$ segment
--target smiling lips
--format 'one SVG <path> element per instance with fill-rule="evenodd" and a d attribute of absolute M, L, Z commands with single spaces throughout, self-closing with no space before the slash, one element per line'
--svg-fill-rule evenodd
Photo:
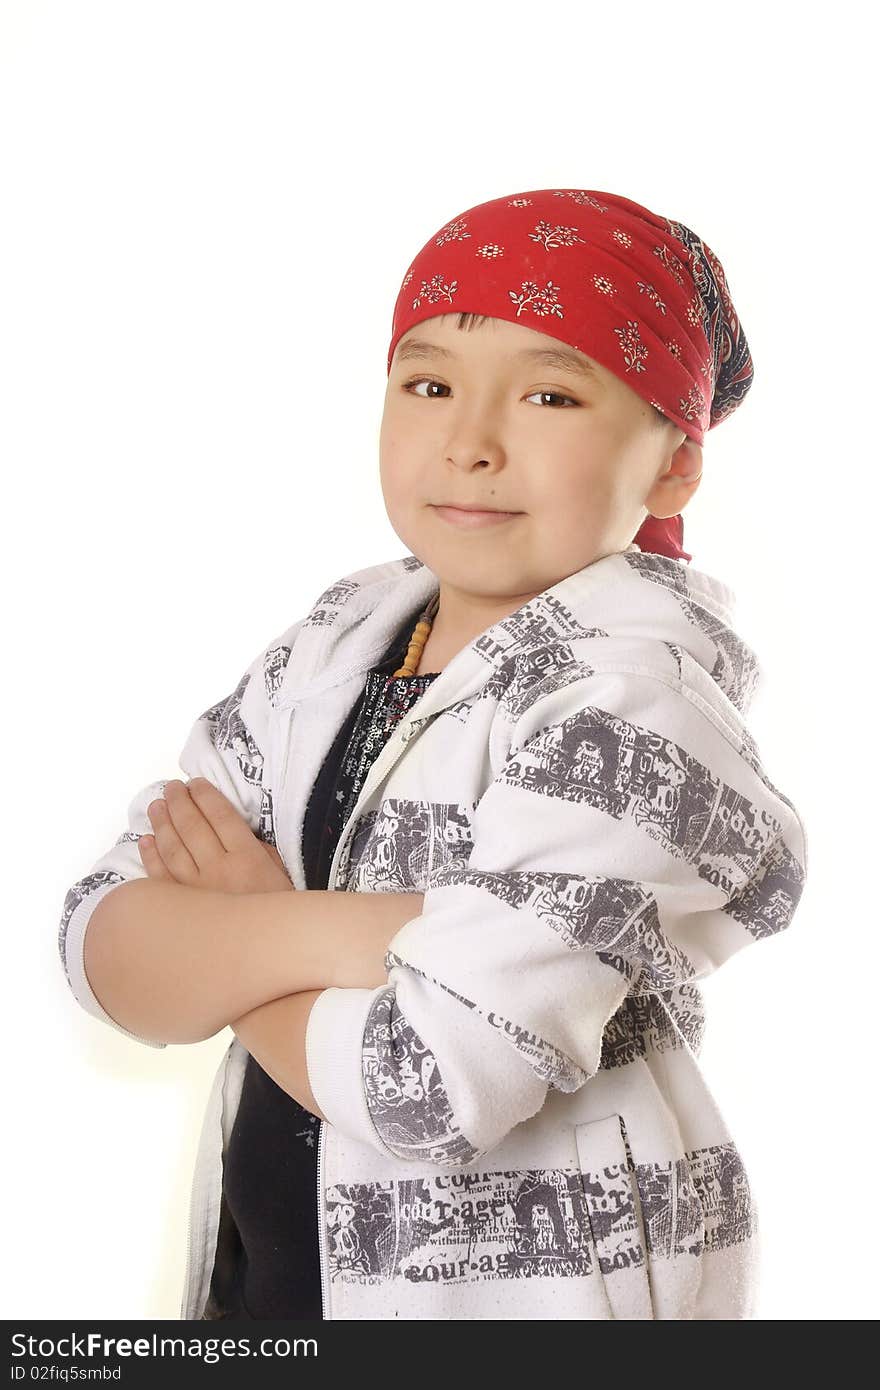
<path fill-rule="evenodd" d="M 433 509 L 441 518 L 450 523 L 466 529 L 504 523 L 523 513 L 457 507 L 451 506 L 433 505 Z"/>

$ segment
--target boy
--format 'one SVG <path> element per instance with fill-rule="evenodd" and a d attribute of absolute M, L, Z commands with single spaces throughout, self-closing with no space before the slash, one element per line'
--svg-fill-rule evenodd
<path fill-rule="evenodd" d="M 692 232 L 618 196 L 583 190 L 540 190 L 470 208 L 428 241 L 405 275 L 395 310 L 379 456 L 385 508 L 409 555 L 343 577 L 251 663 L 232 695 L 196 721 L 179 762 L 192 781 L 152 784 L 129 807 L 130 830 L 67 896 L 60 945 L 75 997 L 95 1015 L 147 1043 L 199 1040 L 229 1023 L 236 1035 L 216 1076 L 196 1165 L 183 1318 L 296 1315 L 307 1305 L 309 1251 L 317 1258 L 315 1317 L 332 1318 L 741 1318 L 755 1311 L 758 1212 L 741 1157 L 697 1065 L 703 1016 L 697 981 L 745 944 L 788 926 L 803 890 L 807 842 L 797 810 L 769 780 L 744 721 L 760 673 L 754 654 L 733 629 L 731 590 L 684 563 L 680 514 L 700 482 L 704 432 L 736 408 L 751 383 L 751 359 L 717 259 Z M 313 1231 L 304 1209 L 288 1230 L 277 1224 L 314 1178 Z M 466 335 L 456 310 L 484 316 Z"/>

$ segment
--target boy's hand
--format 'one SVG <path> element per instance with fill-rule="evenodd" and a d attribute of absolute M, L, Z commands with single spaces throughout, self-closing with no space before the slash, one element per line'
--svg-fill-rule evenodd
<path fill-rule="evenodd" d="M 227 798 L 206 778 L 193 778 L 187 785 L 177 779 L 166 782 L 164 797 L 152 801 L 147 809 L 154 834 L 139 837 L 138 848 L 148 876 L 227 893 L 249 893 L 294 890 L 277 850 L 257 838 L 246 821 Z"/>

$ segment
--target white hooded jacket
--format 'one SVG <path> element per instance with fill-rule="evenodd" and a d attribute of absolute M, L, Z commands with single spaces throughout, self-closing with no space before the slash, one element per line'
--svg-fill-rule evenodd
<path fill-rule="evenodd" d="M 748 1318 L 754 1315 L 758 1273 L 758 1209 L 742 1159 L 697 1063 L 704 1017 L 699 981 L 742 947 L 789 926 L 806 874 L 806 834 L 797 810 L 769 779 L 744 720 L 761 676 L 754 652 L 732 628 L 733 594 L 723 583 L 681 561 L 642 552 L 635 543 L 554 584 L 461 649 L 405 715 L 374 763 L 335 850 L 328 886 L 339 891 L 424 892 L 423 910 L 391 939 L 386 983 L 373 989 L 324 989 L 311 1012 L 305 1043 L 310 1086 L 327 1120 L 320 1125 L 317 1193 L 324 1318 Z M 208 778 L 233 802 L 258 836 L 277 846 L 295 888 L 305 889 L 301 844 L 305 811 L 316 775 L 371 666 L 440 586 L 436 575 L 411 555 L 345 575 L 251 662 L 232 694 L 196 719 L 179 759 L 184 774 Z M 204 1118 L 193 1184 L 181 1318 L 200 1319 L 205 1311 L 217 1242 L 224 1152 L 239 1103 L 247 1052 L 234 1037 L 218 1068 Z M 74 997 L 92 1015 L 132 1037 L 103 1010 L 84 975 L 83 946 L 90 914 L 119 882 L 146 875 L 135 842 L 151 829 L 146 808 L 166 784 L 154 781 L 131 801 L 126 832 L 67 894 L 59 934 L 60 953 Z"/>

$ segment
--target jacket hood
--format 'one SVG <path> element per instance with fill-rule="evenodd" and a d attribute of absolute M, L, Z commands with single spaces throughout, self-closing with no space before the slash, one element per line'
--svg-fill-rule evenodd
<path fill-rule="evenodd" d="M 724 582 L 682 560 L 643 551 L 634 541 L 624 551 L 609 554 L 564 578 L 482 632 L 452 658 L 419 703 L 425 717 L 473 693 L 485 683 L 487 663 L 500 666 L 514 659 L 522 648 L 534 653 L 537 630 L 549 646 L 585 637 L 607 639 L 608 654 L 623 655 L 664 643 L 683 664 L 683 653 L 703 669 L 742 718 L 746 715 L 763 676 L 756 654 L 734 628 L 735 594 Z M 297 676 L 284 684 L 277 697 L 281 708 L 363 673 L 382 655 L 407 616 L 414 618 L 441 586 L 438 576 L 413 554 L 344 575 L 321 594 L 303 623 L 298 639 Z"/>

